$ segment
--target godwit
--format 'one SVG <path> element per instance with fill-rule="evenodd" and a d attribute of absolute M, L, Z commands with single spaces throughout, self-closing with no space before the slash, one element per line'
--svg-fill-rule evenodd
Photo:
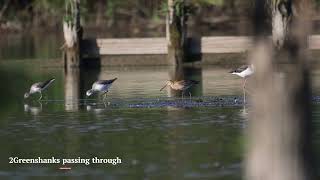
<path fill-rule="evenodd" d="M 166 86 L 170 86 L 172 89 L 177 90 L 183 91 L 182 92 L 182 97 L 183 97 L 185 90 L 189 89 L 190 87 L 194 85 L 199 84 L 199 81 L 191 80 L 180 80 L 178 81 L 168 80 L 166 83 L 160 90 L 161 92 Z M 191 99 L 191 94 L 189 91 L 189 93 Z"/>

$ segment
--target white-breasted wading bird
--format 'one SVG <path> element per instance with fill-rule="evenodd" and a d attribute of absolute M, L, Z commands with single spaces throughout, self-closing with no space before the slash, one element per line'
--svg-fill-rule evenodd
<path fill-rule="evenodd" d="M 55 78 L 54 78 L 47 80 L 48 81 L 34 83 L 30 88 L 29 92 L 27 92 L 24 94 L 24 98 L 28 98 L 31 94 L 38 93 L 40 93 L 41 96 L 40 97 L 38 100 L 41 100 L 42 98 L 42 91 L 43 91 L 48 88 L 51 84 L 51 83 L 55 81 Z"/>
<path fill-rule="evenodd" d="M 242 83 L 243 89 L 243 93 L 244 105 L 246 101 L 246 93 L 244 92 L 248 91 L 248 92 L 250 91 L 246 90 L 246 84 L 247 78 L 254 74 L 254 67 L 251 63 L 251 65 L 244 65 L 234 70 L 230 71 L 230 73 L 241 77 L 243 80 L 243 85 Z"/>
<path fill-rule="evenodd" d="M 85 93 L 87 94 L 85 95 L 90 96 L 95 93 L 101 92 L 104 96 L 103 101 L 106 98 L 108 91 L 114 81 L 118 79 L 116 78 L 108 80 L 99 80 L 93 83 L 92 88 Z"/>
<path fill-rule="evenodd" d="M 242 79 L 243 77 L 243 87 L 245 90 L 245 86 L 247 78 L 253 74 L 254 72 L 254 66 L 252 65 L 244 65 L 234 70 L 230 71 L 230 73 L 241 77 Z"/>

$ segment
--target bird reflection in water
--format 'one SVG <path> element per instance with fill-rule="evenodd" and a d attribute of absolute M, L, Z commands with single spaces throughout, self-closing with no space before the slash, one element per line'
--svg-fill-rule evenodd
<path fill-rule="evenodd" d="M 39 115 L 42 111 L 43 107 L 42 109 L 42 103 L 39 101 L 38 100 L 39 106 L 33 106 L 29 104 L 25 103 L 24 106 L 24 111 L 33 115 Z"/>
<path fill-rule="evenodd" d="M 103 105 L 99 106 L 100 105 L 95 103 L 93 104 L 87 104 L 86 107 L 86 111 L 88 112 L 92 112 L 96 114 L 99 114 L 105 111 L 110 104 L 110 102 L 103 102 Z"/>

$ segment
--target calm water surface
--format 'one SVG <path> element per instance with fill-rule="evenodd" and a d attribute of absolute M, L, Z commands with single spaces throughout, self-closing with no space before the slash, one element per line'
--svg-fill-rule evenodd
<path fill-rule="evenodd" d="M 138 101 L 150 101 L 157 102 L 165 100 L 180 100 L 181 94 L 168 90 L 158 91 L 164 84 L 166 80 L 179 77 L 201 81 L 198 86 L 193 87 L 190 91 L 195 99 L 200 98 L 238 96 L 242 96 L 241 79 L 228 74 L 228 69 L 222 69 L 209 67 L 197 68 L 185 68 L 179 71 L 166 67 L 104 68 L 97 70 L 74 70 L 66 73 L 60 68 L 42 68 L 31 60 L 20 60 L 14 63 L 10 62 L 10 58 L 3 58 L 0 70 L 1 91 L 0 118 L 0 179 L 78 179 L 192 179 L 208 179 L 225 180 L 242 179 L 245 140 L 244 131 L 247 126 L 247 116 L 242 106 L 230 107 L 196 107 L 190 108 L 176 107 L 130 108 L 129 104 Z M 79 158 L 111 158 L 120 157 L 123 163 L 114 166 L 109 164 L 70 164 L 71 170 L 59 170 L 61 164 L 9 164 L 9 157 L 30 158 Z M 108 104 L 104 105 L 97 96 L 86 98 L 85 91 L 90 88 L 92 82 L 98 79 L 109 79 L 119 77 L 110 90 L 108 97 Z M 23 100 L 23 94 L 33 82 L 41 81 L 55 76 L 56 81 L 44 94 L 44 98 L 42 102 L 33 101 L 40 96 L 36 95 L 29 100 Z M 314 105 L 313 118 L 316 131 L 313 136 L 316 152 L 320 152 L 320 109 L 319 105 Z M 316 71 L 314 75 L 314 94 L 320 95 L 320 72 Z"/>
<path fill-rule="evenodd" d="M 244 138 L 241 130 L 246 127 L 246 119 L 240 108 L 179 108 L 175 107 L 155 108 L 129 108 L 124 105 L 140 99 L 147 100 L 162 99 L 175 94 L 158 91 L 171 74 L 166 68 L 158 68 L 154 67 L 125 69 L 121 68 L 103 69 L 99 72 L 92 71 L 78 72 L 72 72 L 70 77 L 58 68 L 38 68 L 33 63 L 26 65 L 10 64 L 2 72 L 2 80 L 10 85 L 0 88 L 5 92 L 2 96 L 7 105 L 2 104 L 0 116 L 0 140 L 3 146 L 0 150 L 1 161 L 0 166 L 0 177 L 5 179 L 15 177 L 15 179 L 39 179 L 49 176 L 53 176 L 57 179 L 81 179 L 82 174 L 87 178 L 110 179 L 184 179 L 201 177 L 219 179 L 239 179 L 241 175 L 241 163 Z M 241 93 L 238 87 L 240 82 L 238 78 L 231 77 L 221 69 L 214 70 L 206 69 L 190 69 L 195 72 L 194 79 L 202 80 L 200 85 L 191 90 L 193 96 L 204 96 L 229 95 Z M 22 158 L 49 157 L 64 158 L 91 158 L 96 156 L 102 158 L 113 158 L 118 157 L 122 159 L 122 163 L 115 166 L 109 165 L 71 165 L 72 170 L 66 172 L 58 169 L 60 165 L 34 165 L 8 164 L 8 158 L 14 156 Z M 92 81 L 99 78 L 111 78 L 118 77 L 108 96 L 108 102 L 114 105 L 121 101 L 120 106 L 104 106 L 98 97 L 84 99 L 85 90 L 89 88 Z M 40 103 L 31 99 L 24 102 L 23 94 L 32 82 L 49 78 L 53 76 L 57 78 L 54 85 L 45 92 L 44 100 Z M 210 80 L 216 71 L 223 78 L 229 79 L 230 88 L 223 86 L 222 80 L 211 84 L 205 82 Z M 36 99 L 40 96 L 36 95 L 32 99 Z M 14 78 L 16 82 L 9 81 Z"/>

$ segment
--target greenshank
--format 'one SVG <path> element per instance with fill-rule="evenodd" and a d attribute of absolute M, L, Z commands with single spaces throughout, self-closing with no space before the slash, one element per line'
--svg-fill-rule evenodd
<path fill-rule="evenodd" d="M 38 100 L 41 100 L 42 98 L 42 91 L 43 91 L 51 85 L 51 83 L 55 81 L 55 78 L 54 78 L 47 80 L 48 81 L 34 83 L 30 88 L 29 92 L 27 92 L 24 94 L 24 98 L 28 98 L 31 94 L 38 93 L 40 93 L 41 96 L 40 97 Z"/>
<path fill-rule="evenodd" d="M 108 91 L 114 81 L 118 79 L 116 78 L 108 80 L 99 80 L 93 83 L 92 88 L 85 93 L 87 94 L 85 95 L 90 96 L 95 93 L 100 92 L 101 92 L 103 96 L 104 95 L 103 101 L 106 98 Z"/>

